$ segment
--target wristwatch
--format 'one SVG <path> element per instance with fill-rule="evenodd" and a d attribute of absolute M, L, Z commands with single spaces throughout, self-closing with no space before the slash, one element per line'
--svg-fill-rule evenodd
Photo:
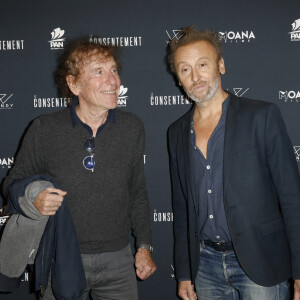
<path fill-rule="evenodd" d="M 149 251 L 151 253 L 153 253 L 153 247 L 150 245 L 146 244 L 143 244 L 139 245 L 138 249 L 145 249 Z"/>

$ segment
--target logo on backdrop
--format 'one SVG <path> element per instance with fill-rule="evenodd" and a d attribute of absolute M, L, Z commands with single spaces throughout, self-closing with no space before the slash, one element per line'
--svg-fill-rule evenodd
<path fill-rule="evenodd" d="M 248 31 L 237 31 L 236 32 L 232 31 L 219 32 L 220 40 L 223 41 L 225 42 L 223 43 L 245 43 L 249 42 L 254 39 L 255 39 L 255 36 L 253 31 Z"/>
<path fill-rule="evenodd" d="M 300 164 L 300 146 L 293 146 L 294 148 L 294 153 L 296 157 L 297 162 L 299 162 Z"/>
<path fill-rule="evenodd" d="M 171 274 L 171 278 L 175 279 L 175 273 L 174 275 L 175 271 L 175 270 L 172 264 L 171 265 L 172 273 Z"/>
<path fill-rule="evenodd" d="M 2 169 L 7 169 L 5 168 L 9 169 L 11 168 L 14 162 L 14 157 L 4 157 L 0 158 L 0 165 Z"/>
<path fill-rule="evenodd" d="M 91 35 L 89 41 L 97 44 L 108 45 L 124 47 L 135 47 L 142 46 L 142 38 L 141 36 L 137 36 L 117 37 L 99 37 Z"/>
<path fill-rule="evenodd" d="M 152 93 L 151 92 L 150 101 L 150 105 L 153 106 L 167 106 L 186 105 L 191 105 L 192 103 L 187 96 L 183 95 L 155 95 Z"/>
<path fill-rule="evenodd" d="M 11 97 L 14 95 L 12 94 L 0 94 L 0 109 L 12 109 L 13 107 L 13 103 L 11 103 Z"/>
<path fill-rule="evenodd" d="M 9 216 L 4 216 L 0 217 L 0 227 L 3 226 L 6 222 Z M 2 214 L 2 208 L 0 211 L 0 214 Z"/>
<path fill-rule="evenodd" d="M 31 272 L 30 274 L 26 271 L 25 271 L 22 277 L 21 281 L 24 282 L 32 281 L 32 276 Z"/>
<path fill-rule="evenodd" d="M 3 216 L 1 217 L 0 218 L 0 227 L 4 225 L 6 222 L 9 216 Z M 0 217 L 2 215 L 2 213 L 3 209 L 0 209 Z"/>
<path fill-rule="evenodd" d="M 33 107 L 36 108 L 64 108 L 68 106 L 68 103 L 73 99 L 71 98 L 63 98 L 59 97 L 43 98 L 37 97 L 37 95 L 34 95 L 33 103 Z"/>
<path fill-rule="evenodd" d="M 174 39 L 178 40 L 177 41 L 184 35 L 181 32 L 181 30 L 177 30 L 177 29 L 175 30 L 171 30 L 169 33 L 166 29 L 166 33 L 169 39 L 165 42 L 168 44 Z"/>
<path fill-rule="evenodd" d="M 65 38 L 63 38 L 65 31 L 58 27 L 59 28 L 54 29 L 50 34 L 51 34 L 51 40 L 47 42 L 51 43 L 50 44 L 50 49 L 53 50 L 59 50 L 64 48 L 64 44 Z"/>
<path fill-rule="evenodd" d="M 0 50 L 6 51 L 15 50 L 23 50 L 24 48 L 24 40 L 0 40 Z"/>
<path fill-rule="evenodd" d="M 156 222 L 173 222 L 173 213 L 172 211 L 162 212 L 158 212 L 157 209 L 154 209 L 153 214 L 153 221 Z"/>
<path fill-rule="evenodd" d="M 253 31 L 247 31 L 249 30 L 245 31 L 219 31 L 219 34 L 220 40 L 225 42 L 226 43 L 237 43 L 241 42 L 242 43 L 249 42 L 254 39 L 255 39 L 255 35 Z M 166 41 L 168 45 L 173 39 L 179 40 L 182 36 L 181 30 L 175 29 L 177 30 L 166 31 L 169 40 Z"/>
<path fill-rule="evenodd" d="M 125 107 L 127 106 L 127 102 L 128 96 L 126 94 L 128 90 L 128 88 L 123 86 L 122 84 L 120 87 L 118 102 L 118 107 Z"/>
<path fill-rule="evenodd" d="M 289 102 L 288 101 L 292 103 L 293 102 L 299 103 L 298 102 L 300 99 L 300 91 L 296 91 L 290 90 L 292 91 L 279 91 L 279 99 L 282 100 L 282 98 L 285 102 Z"/>
<path fill-rule="evenodd" d="M 250 88 L 233 88 L 233 90 L 234 94 L 238 97 L 242 97 L 249 89 Z"/>
<path fill-rule="evenodd" d="M 300 19 L 298 19 L 294 21 L 291 25 L 292 26 L 292 30 L 293 31 L 289 32 L 291 39 L 291 41 L 300 41 Z"/>

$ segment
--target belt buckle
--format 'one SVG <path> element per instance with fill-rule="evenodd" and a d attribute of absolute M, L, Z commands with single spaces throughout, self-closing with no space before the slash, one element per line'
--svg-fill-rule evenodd
<path fill-rule="evenodd" d="M 215 244 L 219 247 L 220 247 L 222 252 L 226 252 L 224 245 L 227 243 L 221 242 L 215 242 Z"/>
<path fill-rule="evenodd" d="M 223 252 L 225 252 L 226 251 L 224 245 L 226 244 L 222 242 L 220 243 L 222 251 Z"/>

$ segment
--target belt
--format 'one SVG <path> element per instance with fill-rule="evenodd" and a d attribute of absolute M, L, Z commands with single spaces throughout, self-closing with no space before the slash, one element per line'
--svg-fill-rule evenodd
<path fill-rule="evenodd" d="M 214 242 L 210 240 L 202 240 L 201 243 L 207 246 L 211 247 L 215 250 L 219 252 L 235 251 L 234 250 L 233 245 L 232 243 L 218 242 Z"/>

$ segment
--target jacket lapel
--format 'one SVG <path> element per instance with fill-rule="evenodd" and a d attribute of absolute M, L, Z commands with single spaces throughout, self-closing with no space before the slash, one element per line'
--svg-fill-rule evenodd
<path fill-rule="evenodd" d="M 183 149 L 184 159 L 186 168 L 187 186 L 188 189 L 192 197 L 193 201 L 194 207 L 198 215 L 198 201 L 196 201 L 196 189 L 194 173 L 194 165 L 192 162 L 192 152 L 190 140 L 190 122 L 194 119 L 192 118 L 194 110 L 195 109 L 191 109 L 182 123 L 182 131 Z"/>
<path fill-rule="evenodd" d="M 235 144 L 235 140 L 237 124 L 239 120 L 239 113 L 238 115 L 239 103 L 240 102 L 239 98 L 231 94 L 230 95 L 230 96 L 227 113 L 225 127 L 224 145 L 223 168 L 223 177 L 224 193 L 225 195 L 227 184 L 227 180 L 225 179 L 229 178 L 231 169 L 231 164 L 233 158 L 234 160 L 233 153 L 233 148 Z"/>

